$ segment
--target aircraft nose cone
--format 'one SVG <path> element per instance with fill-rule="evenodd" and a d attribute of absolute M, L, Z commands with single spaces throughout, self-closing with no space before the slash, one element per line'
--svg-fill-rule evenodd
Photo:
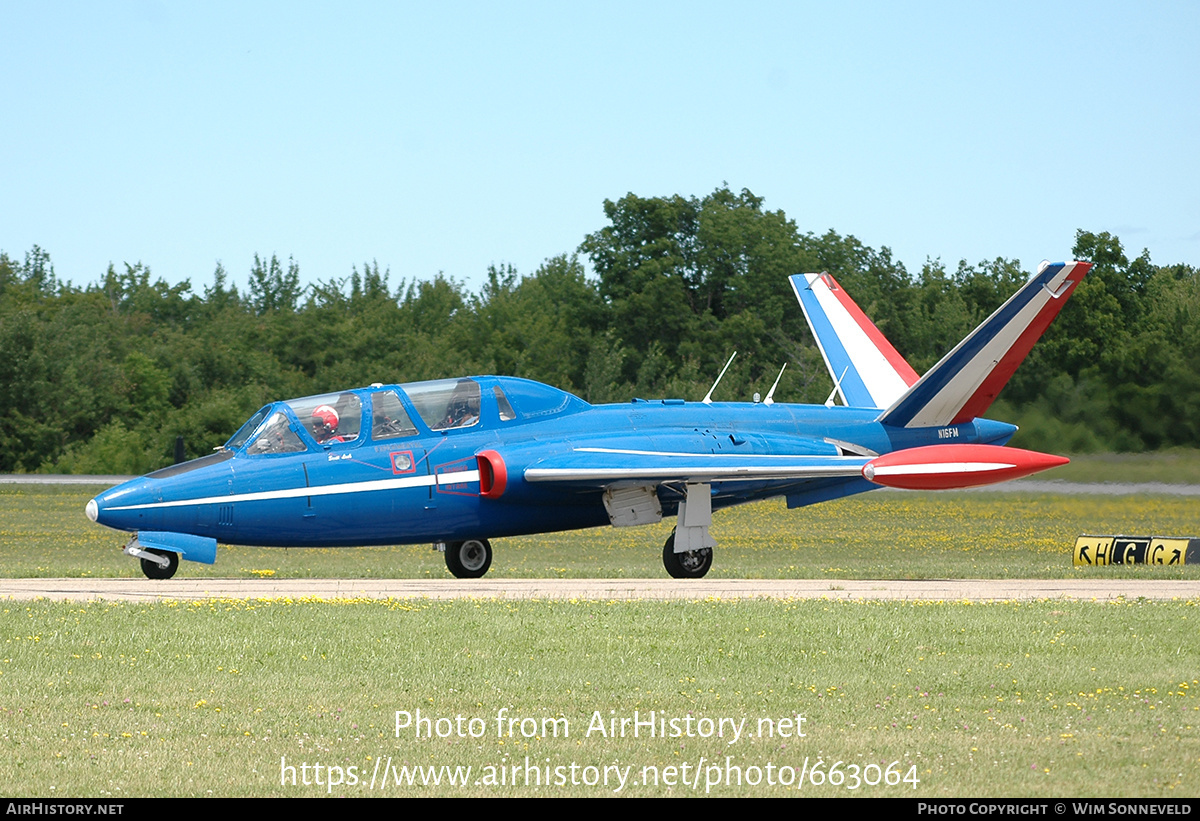
<path fill-rule="evenodd" d="M 155 482 L 141 477 L 124 483 L 99 494 L 86 504 L 85 513 L 90 520 L 101 525 L 124 531 L 149 530 L 157 529 L 161 516 L 155 505 L 161 501 L 161 495 Z"/>

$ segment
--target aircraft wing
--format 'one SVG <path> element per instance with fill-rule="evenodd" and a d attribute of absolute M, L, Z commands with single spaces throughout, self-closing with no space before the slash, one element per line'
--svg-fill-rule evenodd
<path fill-rule="evenodd" d="M 702 483 L 746 481 L 796 480 L 826 478 L 861 477 L 862 468 L 871 458 L 862 456 L 693 453 L 579 446 L 572 451 L 538 460 L 524 469 L 524 479 L 529 482 L 570 484 L 575 486 L 604 487 L 619 482 L 660 483 L 669 482 Z"/>

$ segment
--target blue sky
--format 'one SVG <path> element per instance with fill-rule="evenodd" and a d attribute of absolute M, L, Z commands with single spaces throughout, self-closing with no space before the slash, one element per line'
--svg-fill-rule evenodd
<path fill-rule="evenodd" d="M 41 3 L 0 1 L 6 43 L 0 51 L 0 250 L 19 258 L 36 243 L 51 253 L 58 275 L 79 284 L 98 280 L 109 263 L 143 262 L 167 281 L 208 285 L 218 259 L 242 286 L 255 253 L 296 258 L 306 282 L 341 277 L 372 258 L 391 271 L 391 283 L 446 274 L 477 288 L 490 262 L 532 273 L 546 257 L 573 252 L 586 234 L 604 226 L 603 201 L 627 194 L 702 196 L 722 184 L 751 190 L 807 231 L 853 234 L 872 247 L 888 246 L 912 273 L 930 256 L 952 265 L 1003 256 L 1033 265 L 1068 257 L 1076 229 L 1115 232 L 1134 255 L 1146 246 L 1157 264 L 1200 261 L 1200 3 L 480 3 L 348 4 L 172 2 Z"/>

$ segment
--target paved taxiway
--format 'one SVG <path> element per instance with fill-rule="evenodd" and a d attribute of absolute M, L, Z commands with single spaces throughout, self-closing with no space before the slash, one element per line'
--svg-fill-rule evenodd
<path fill-rule="evenodd" d="M 130 578 L 122 579 L 0 579 L 0 599 L 32 600 L 37 598 L 74 601 L 104 600 L 139 601 L 282 598 L 355 599 L 421 598 L 438 599 L 467 598 L 499 599 L 686 600 L 753 598 L 930 601 L 1090 600 L 1101 601 L 1144 599 L 1200 599 L 1200 580 L 1117 580 L 1095 579 L 1041 580 L 784 580 L 709 579 L 682 581 L 667 579 L 486 579 L 470 580 L 208 579 L 176 579 L 165 581 Z"/>

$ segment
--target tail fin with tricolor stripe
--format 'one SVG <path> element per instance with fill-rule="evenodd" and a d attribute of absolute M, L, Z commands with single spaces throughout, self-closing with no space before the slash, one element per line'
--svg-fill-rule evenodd
<path fill-rule="evenodd" d="M 952 425 L 967 422 L 984 414 L 1020 364 L 1065 304 L 1077 285 L 1092 268 L 1092 263 L 1074 261 L 1054 264 L 1043 263 L 1032 278 L 883 413 L 879 421 L 893 426 L 909 428 Z"/>
<path fill-rule="evenodd" d="M 790 277 L 790 281 L 807 319 L 834 383 L 835 389 L 845 404 L 851 406 L 883 409 L 888 407 L 918 381 L 918 375 L 871 321 L 829 274 L 804 274 Z"/>

